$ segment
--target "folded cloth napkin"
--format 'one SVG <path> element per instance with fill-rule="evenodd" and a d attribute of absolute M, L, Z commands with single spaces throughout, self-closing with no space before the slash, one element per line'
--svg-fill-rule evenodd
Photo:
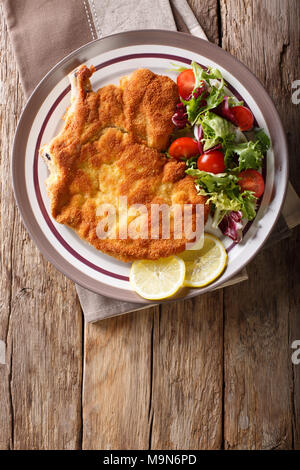
<path fill-rule="evenodd" d="M 67 54 L 86 43 L 110 34 L 131 30 L 144 29 L 157 29 L 176 30 L 176 24 L 180 24 L 180 28 L 196 36 L 207 39 L 205 34 L 193 13 L 186 0 L 137 0 L 65 0 L 45 0 L 41 2 L 36 2 L 32 0 L 2 0 L 24 90 L 28 96 L 46 72 Z M 85 317 L 88 322 L 94 322 L 106 318 L 146 308 L 142 304 L 123 302 L 108 298 L 89 291 L 80 286 L 76 286 Z M 279 221 L 270 238 L 269 244 L 275 240 L 281 239 L 289 235 L 289 230 L 300 223 L 300 200 L 290 183 L 287 196 Z M 227 283 L 226 286 L 247 279 L 247 273 L 245 269 Z"/>

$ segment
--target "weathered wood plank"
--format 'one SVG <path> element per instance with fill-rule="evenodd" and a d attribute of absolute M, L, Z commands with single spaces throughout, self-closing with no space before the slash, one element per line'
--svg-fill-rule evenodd
<path fill-rule="evenodd" d="M 291 370 L 290 359 L 290 349 L 288 339 L 288 307 L 289 303 L 288 270 L 283 242 L 266 250 L 258 256 L 248 269 L 249 281 L 227 289 L 224 297 L 225 317 L 224 353 L 225 363 L 225 392 L 224 401 L 225 407 L 224 436 L 225 448 L 253 449 L 292 448 Z"/>
<path fill-rule="evenodd" d="M 207 36 L 208 40 L 218 44 L 219 40 L 218 9 L 218 0 L 208 0 L 204 1 L 194 0 L 187 0 L 196 17 L 199 23 Z"/>
<path fill-rule="evenodd" d="M 95 324 L 87 324 L 85 334 L 85 353 L 83 403 L 83 449 L 148 449 L 151 424 L 150 410 L 151 400 L 151 366 L 153 317 L 155 308 L 129 314 L 99 322 Z"/>
<path fill-rule="evenodd" d="M 219 40 L 218 15 L 218 0 L 208 0 L 204 1 L 194 0 L 188 0 L 188 3 L 197 18 L 209 41 L 218 44 Z M 180 31 L 189 33 L 189 31 L 181 17 L 179 12 L 171 2 L 171 5 L 173 5 L 173 13 L 175 18 L 177 29 Z"/>
<path fill-rule="evenodd" d="M 224 399 L 225 409 L 224 439 L 226 448 L 291 448 L 293 444 L 293 406 L 291 392 L 293 385 L 289 333 L 291 328 L 295 328 L 297 304 L 299 306 L 299 281 L 292 282 L 290 276 L 297 275 L 297 267 L 290 273 L 291 263 L 287 255 L 290 242 L 285 240 L 260 254 L 248 267 L 249 281 L 238 286 L 227 288 L 225 292 L 225 395 Z M 292 179 L 299 191 L 299 166 L 293 157 L 299 149 L 299 116 L 295 107 L 291 101 L 291 82 L 297 78 L 299 49 L 299 1 L 262 0 L 264 1 L 221 0 L 222 31 L 222 46 L 242 61 L 257 75 L 273 98 L 282 117 L 285 128 L 288 134 L 291 153 Z M 289 314 L 291 299 L 296 299 L 290 319 Z"/>
<path fill-rule="evenodd" d="M 18 78 L 13 54 L 0 5 L 1 26 L 0 30 L 1 74 L 2 85 L 0 110 L 1 114 L 1 238 L 2 242 L 1 255 L 1 297 L 0 338 L 7 343 L 7 365 L 0 365 L 0 449 L 12 448 L 19 449 L 76 448 L 80 446 L 81 427 L 82 323 L 81 312 L 72 283 L 47 263 L 30 240 L 21 222 L 13 197 L 10 181 L 9 160 L 14 132 L 21 109 L 25 101 Z"/>
<path fill-rule="evenodd" d="M 17 74 L 14 60 L 9 60 L 12 53 L 3 15 L 0 13 L 0 63 L 0 122 L 1 126 L 0 133 L 1 137 L 0 142 L 1 173 L 2 177 L 0 180 L 1 190 L 1 265 L 0 288 L 1 303 L 0 304 L 0 339 L 5 342 L 7 349 L 7 340 L 9 328 L 9 322 L 11 311 L 11 296 L 12 264 L 11 254 L 13 247 L 13 231 L 15 215 L 15 206 L 12 199 L 11 191 L 7 184 L 7 180 L 9 177 L 9 163 L 10 145 L 16 124 L 16 117 L 20 112 L 22 104 L 22 96 L 18 98 L 18 87 L 16 87 L 16 80 Z M 9 449 L 12 445 L 12 433 L 13 423 L 10 390 L 10 381 L 11 367 L 9 362 L 10 356 L 10 351 L 6 351 L 6 365 L 0 365 L 0 398 L 1 402 L 0 423 L 0 449 Z M 6 135 L 11 139 L 9 143 Z"/>
<path fill-rule="evenodd" d="M 222 290 L 189 301 L 161 306 L 161 314 L 156 316 L 154 335 L 153 384 L 152 410 L 153 420 L 151 448 L 156 449 L 217 449 L 221 447 L 222 439 L 223 339 L 223 313 Z"/>
<path fill-rule="evenodd" d="M 290 323 L 289 334 L 289 345 L 291 346 L 295 340 L 300 340 L 300 271 L 300 252 L 299 248 L 300 244 L 300 228 L 294 229 L 293 236 L 289 242 L 288 253 L 289 276 L 288 278 L 290 295 L 289 296 L 289 319 Z M 293 440 L 295 449 L 300 450 L 300 364 L 292 365 L 293 379 L 292 393 L 293 425 Z M 294 350 L 294 349 L 290 349 L 290 358 Z"/>

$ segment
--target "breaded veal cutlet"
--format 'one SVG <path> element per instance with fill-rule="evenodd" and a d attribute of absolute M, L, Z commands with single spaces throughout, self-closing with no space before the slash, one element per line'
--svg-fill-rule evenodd
<path fill-rule="evenodd" d="M 51 213 L 55 220 L 70 227 L 84 240 L 103 252 L 124 261 L 130 261 L 138 259 L 157 259 L 184 251 L 187 240 L 186 232 L 178 240 L 174 235 L 174 226 L 171 218 L 171 230 L 170 239 L 162 239 L 160 222 L 160 230 L 158 239 L 151 239 L 150 226 L 150 209 L 148 223 L 149 238 L 120 237 L 121 217 L 118 212 L 120 196 L 126 196 L 128 207 L 134 204 L 144 204 L 149 210 L 151 204 L 184 205 L 193 204 L 193 227 L 195 227 L 195 204 L 204 204 L 205 222 L 208 216 L 209 208 L 204 197 L 197 194 L 193 178 L 185 174 L 185 162 L 169 159 L 161 152 L 167 148 L 173 128 L 171 119 L 179 99 L 177 86 L 169 77 L 157 75 L 146 69 L 139 69 L 120 80 L 120 86 L 108 85 L 94 92 L 91 87 L 90 78 L 96 69 L 82 65 L 69 76 L 71 83 L 71 104 L 64 117 L 65 124 L 61 132 L 48 143 L 41 148 L 40 153 L 48 165 L 50 173 L 46 183 L 51 203 Z M 98 238 L 96 227 L 105 215 L 97 215 L 97 207 L 101 204 L 114 204 L 117 210 L 115 225 L 116 238 Z M 142 214 L 129 212 L 127 224 Z"/>

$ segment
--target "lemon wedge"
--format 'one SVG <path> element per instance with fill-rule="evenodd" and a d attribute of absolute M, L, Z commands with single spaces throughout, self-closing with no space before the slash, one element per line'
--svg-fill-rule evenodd
<path fill-rule="evenodd" d="M 183 284 L 185 276 L 185 264 L 183 260 L 175 255 L 170 257 L 153 261 L 149 260 L 141 260 L 133 262 L 130 273 L 130 283 L 134 290 L 141 296 L 150 300 L 159 300 L 167 298 L 175 294 Z"/>
<path fill-rule="evenodd" d="M 225 248 L 218 238 L 208 233 L 205 233 L 203 247 L 199 250 L 187 250 L 179 255 L 181 259 L 185 262 L 186 270 L 185 279 L 183 285 L 190 287 L 203 287 L 214 281 L 225 269 L 227 262 L 227 254 Z"/>

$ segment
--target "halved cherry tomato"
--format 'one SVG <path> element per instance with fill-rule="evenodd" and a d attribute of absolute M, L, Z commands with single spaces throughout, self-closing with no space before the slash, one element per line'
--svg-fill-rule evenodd
<path fill-rule="evenodd" d="M 194 73 L 192 69 L 187 69 L 180 73 L 177 78 L 177 82 L 179 94 L 183 99 L 187 99 L 189 97 L 193 90 L 195 86 L 195 78 Z"/>
<path fill-rule="evenodd" d="M 183 137 L 176 139 L 171 145 L 169 149 L 169 155 L 175 159 L 190 158 L 197 155 L 199 153 L 198 144 L 195 140 L 190 137 Z"/>
<path fill-rule="evenodd" d="M 230 108 L 230 110 L 233 115 L 237 125 L 238 125 L 241 131 L 246 131 L 252 129 L 254 121 L 254 118 L 252 112 L 247 108 L 243 106 L 235 106 Z"/>
<path fill-rule="evenodd" d="M 220 151 L 216 150 L 206 153 L 202 154 L 198 159 L 197 162 L 197 166 L 199 170 L 208 172 L 216 174 L 225 172 L 224 154 Z"/>
<path fill-rule="evenodd" d="M 239 175 L 239 181 L 238 183 L 243 191 L 246 190 L 253 191 L 255 196 L 255 197 L 259 198 L 264 192 L 264 186 L 265 188 L 264 180 L 261 174 L 257 171 L 253 169 L 248 169 L 244 171 L 242 171 Z"/>

